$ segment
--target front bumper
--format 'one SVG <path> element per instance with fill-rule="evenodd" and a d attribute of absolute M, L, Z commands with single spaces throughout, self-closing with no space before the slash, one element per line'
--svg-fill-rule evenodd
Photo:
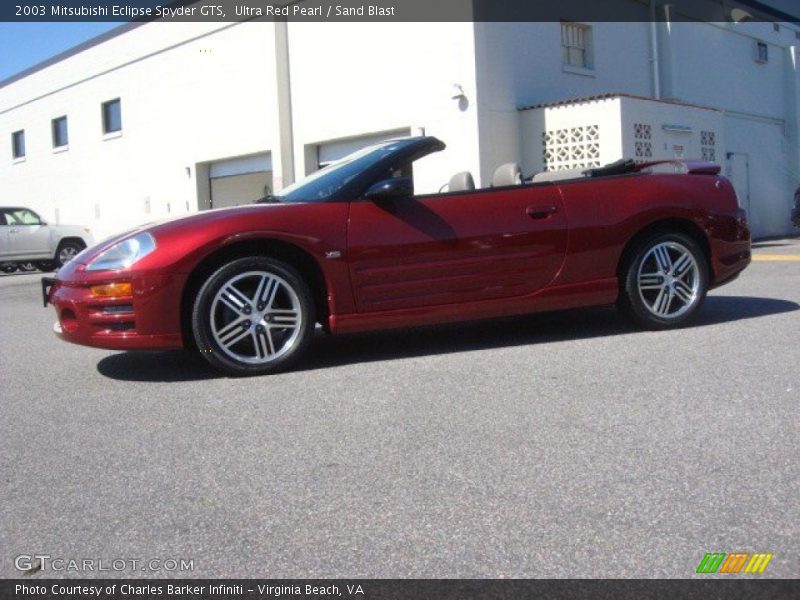
<path fill-rule="evenodd" d="M 175 291 L 176 282 L 169 276 L 142 274 L 106 277 L 100 281 L 97 276 L 84 274 L 79 267 L 70 266 L 65 276 L 61 270 L 56 279 L 46 277 L 42 279 L 43 302 L 53 304 L 58 320 L 54 331 L 61 339 L 73 343 L 112 350 L 153 350 L 178 349 L 183 347 L 179 315 L 180 293 Z M 129 281 L 133 283 L 133 294 L 128 296 L 98 297 L 92 293 L 92 285 Z"/>

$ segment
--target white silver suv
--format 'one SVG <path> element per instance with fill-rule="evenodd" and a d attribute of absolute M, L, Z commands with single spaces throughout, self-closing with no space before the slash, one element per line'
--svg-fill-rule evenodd
<path fill-rule="evenodd" d="M 90 230 L 86 227 L 66 225 L 51 225 L 44 221 L 32 210 L 21 207 L 0 207 L 0 269 L 6 272 L 14 271 L 18 268 L 25 270 L 35 267 L 44 270 L 57 269 L 72 258 L 93 241 Z"/>

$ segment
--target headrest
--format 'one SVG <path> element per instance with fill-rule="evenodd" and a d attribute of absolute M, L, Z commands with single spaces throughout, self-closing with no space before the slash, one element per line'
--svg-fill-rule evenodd
<path fill-rule="evenodd" d="M 500 165 L 495 171 L 492 180 L 492 187 L 498 187 L 518 185 L 522 184 L 522 175 L 520 165 L 515 162 Z"/>
<path fill-rule="evenodd" d="M 452 176 L 447 187 L 449 192 L 463 191 L 471 191 L 475 189 L 474 179 L 469 171 L 463 171 Z"/>

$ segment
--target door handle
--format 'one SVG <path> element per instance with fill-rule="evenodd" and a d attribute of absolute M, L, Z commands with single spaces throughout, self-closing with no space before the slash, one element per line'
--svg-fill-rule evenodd
<path fill-rule="evenodd" d="M 546 219 L 548 218 L 557 212 L 557 207 L 553 205 L 547 206 L 531 206 L 526 209 L 526 213 L 530 218 L 535 219 Z"/>
<path fill-rule="evenodd" d="M 15 229 L 11 229 L 10 228 L 9 233 L 18 233 L 19 230 Z"/>

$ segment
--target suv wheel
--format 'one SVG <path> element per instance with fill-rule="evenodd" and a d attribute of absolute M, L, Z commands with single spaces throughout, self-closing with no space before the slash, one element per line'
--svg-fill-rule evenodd
<path fill-rule="evenodd" d="M 34 263 L 35 267 L 41 271 L 46 272 L 53 271 L 55 268 L 55 263 L 52 261 L 38 261 Z"/>
<path fill-rule="evenodd" d="M 280 261 L 265 257 L 254 256 L 235 260 L 223 266 L 210 276 L 197 295 L 192 314 L 192 328 L 196 344 L 203 356 L 214 366 L 232 375 L 257 375 L 271 373 L 285 369 L 303 353 L 310 342 L 315 328 L 314 305 L 310 290 L 295 269 Z"/>

